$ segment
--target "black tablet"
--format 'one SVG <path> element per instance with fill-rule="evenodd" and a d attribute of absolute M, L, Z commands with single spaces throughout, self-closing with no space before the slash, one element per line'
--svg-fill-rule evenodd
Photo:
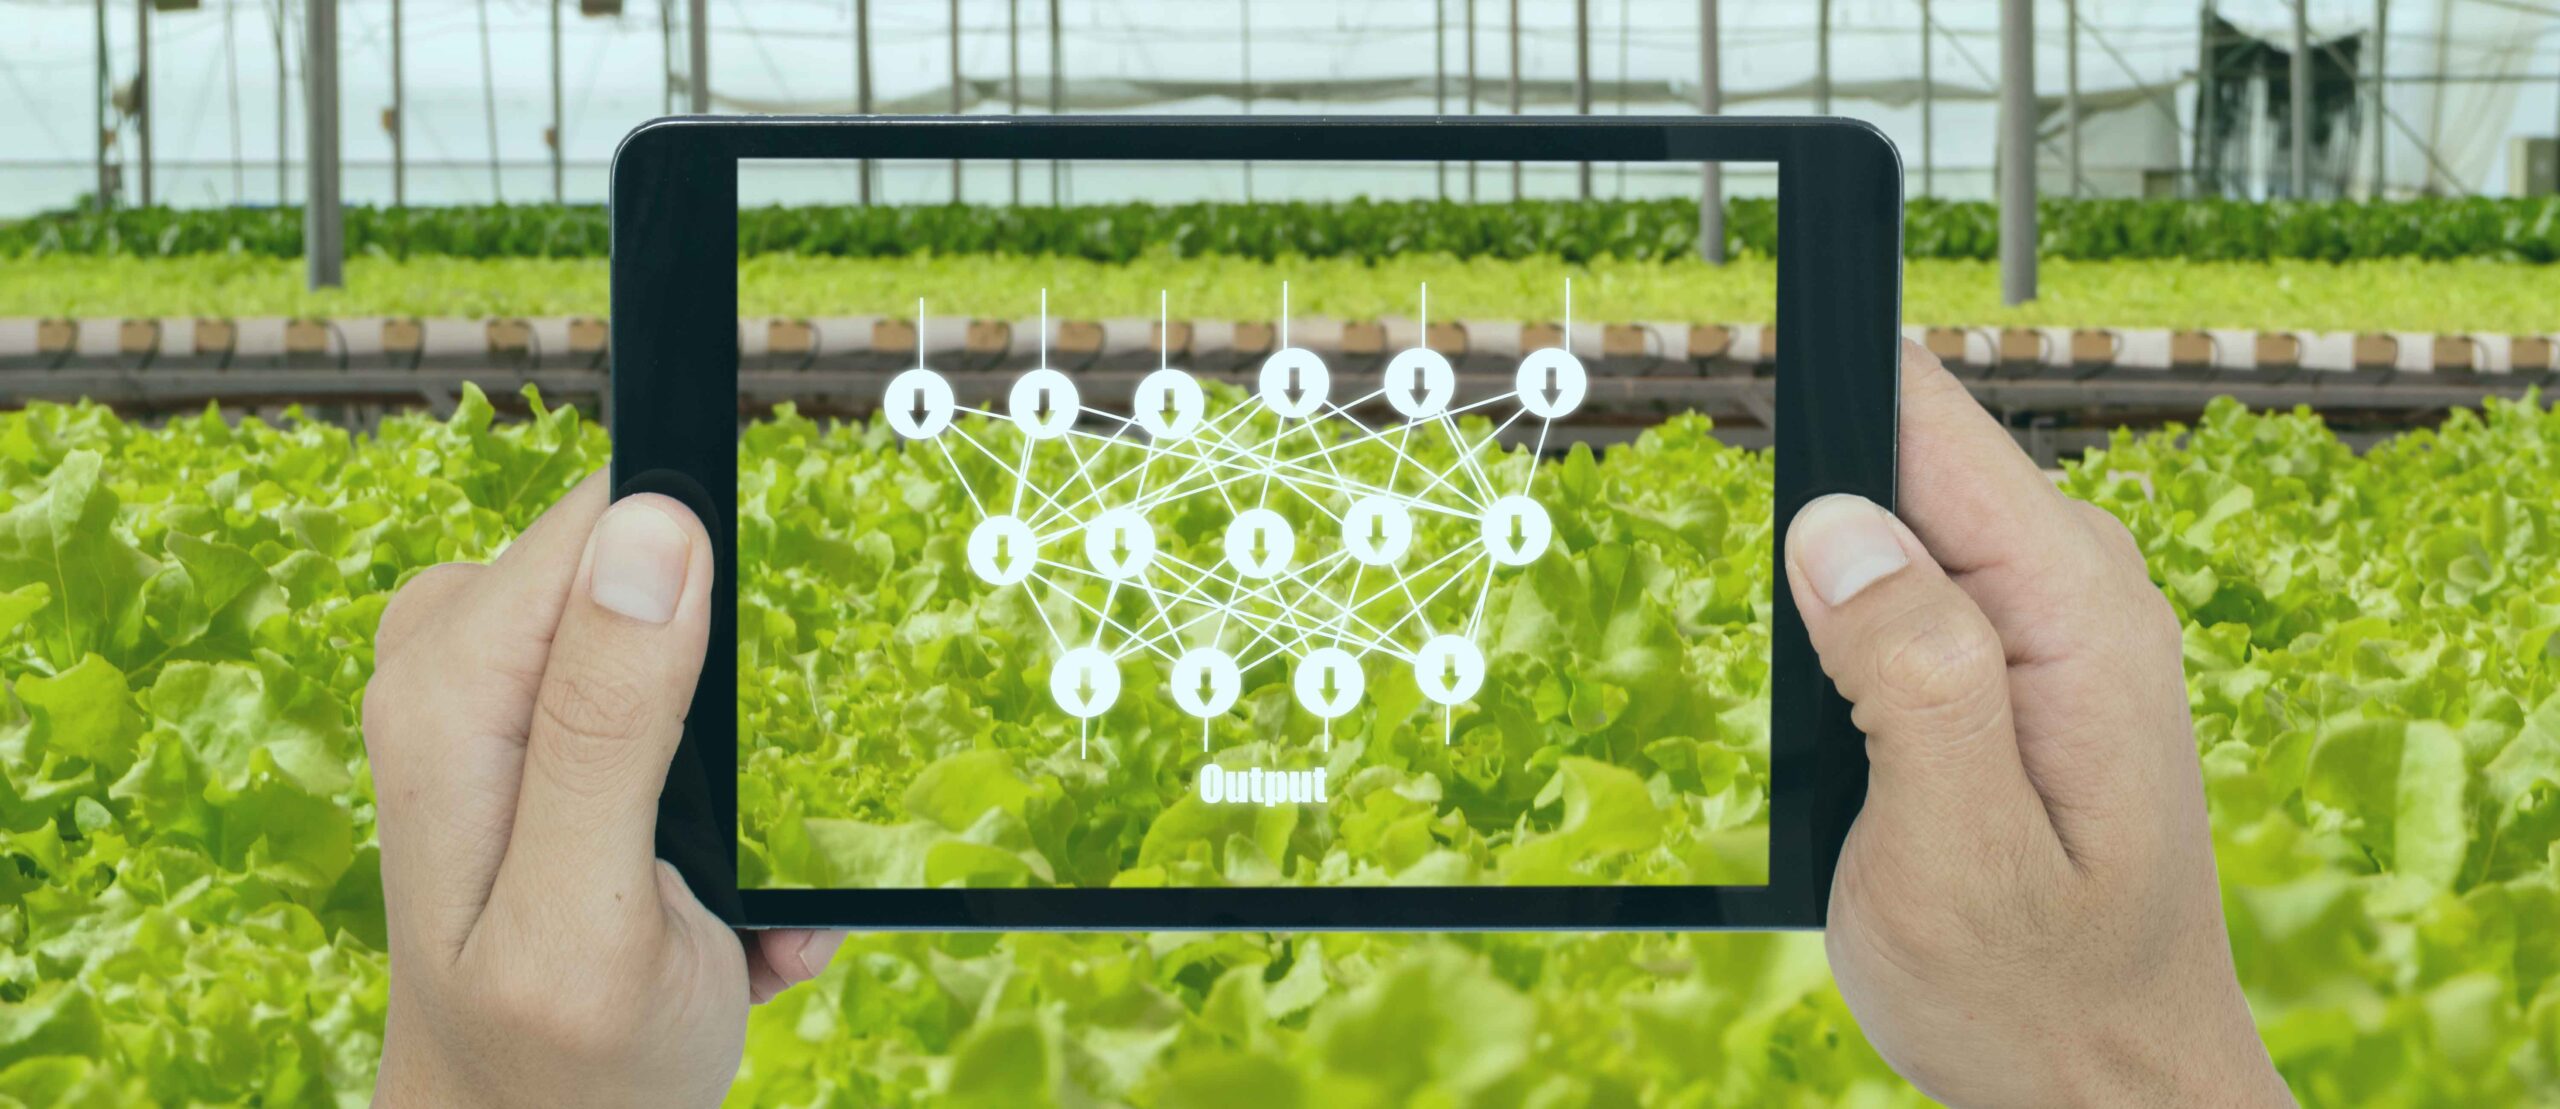
<path fill-rule="evenodd" d="M 1780 530 L 1801 503 L 1836 490 L 1893 503 L 1902 171 L 1889 141 L 1856 121 L 1651 118 L 969 118 L 665 119 L 632 132 L 612 165 L 611 421 L 616 495 L 658 491 L 693 506 L 718 544 L 712 647 L 662 800 L 658 846 L 706 904 L 735 925 L 929 929 L 1661 929 L 1821 927 L 1836 857 L 1865 790 L 1863 740 L 1811 651 L 1779 571 Z M 1774 245 L 1707 279 L 1676 242 L 1641 244 L 1647 209 L 1574 200 L 1587 186 L 1684 196 L 1711 162 L 1737 188 L 1774 196 Z M 777 218 L 765 198 L 816 194 L 845 206 L 800 241 L 852 241 L 856 260 L 791 270 L 741 246 Z M 1000 201 L 1009 176 L 1045 205 L 1055 171 L 1083 201 L 1157 205 L 992 217 L 944 207 L 955 178 Z M 1529 205 L 1389 204 L 1442 194 L 1453 173 L 1555 199 Z M 740 302 L 742 264 L 790 311 Z M 1179 207 L 1250 190 L 1270 208 Z M 950 253 L 974 234 L 996 254 Z"/>

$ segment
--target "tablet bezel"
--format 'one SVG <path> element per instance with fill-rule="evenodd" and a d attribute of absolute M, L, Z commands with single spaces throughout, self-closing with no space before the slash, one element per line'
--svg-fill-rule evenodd
<path fill-rule="evenodd" d="M 710 648 L 661 802 L 657 847 L 718 917 L 737 927 L 840 926 L 870 929 L 1649 930 L 1821 928 L 1834 867 L 1866 788 L 1865 741 L 1818 663 L 1784 584 L 1773 591 L 1770 882 L 1760 886 L 1298 887 L 1121 889 L 737 889 L 734 582 L 738 177 L 741 159 L 962 159 L 1758 163 L 1778 166 L 1777 341 L 1787 360 L 1777 376 L 1776 559 L 1795 509 L 1822 493 L 1851 492 L 1891 507 L 1895 489 L 1903 175 L 1898 152 L 1875 128 L 1855 120 L 1645 117 L 970 117 L 675 117 L 647 122 L 624 138 L 611 164 L 611 384 L 607 405 L 615 496 L 657 491 L 689 504 L 707 523 L 717 554 Z"/>

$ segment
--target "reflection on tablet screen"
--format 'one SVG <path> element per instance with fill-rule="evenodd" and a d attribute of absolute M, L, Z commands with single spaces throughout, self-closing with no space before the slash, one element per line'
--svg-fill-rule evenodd
<path fill-rule="evenodd" d="M 1166 244 L 1106 281 L 1072 257 L 1023 255 L 960 281 L 930 259 L 850 259 L 843 302 L 807 326 L 833 339 L 856 388 L 828 404 L 760 400 L 768 375 L 798 371 L 779 351 L 742 364 L 737 525 L 739 853 L 743 888 L 1659 885 L 1752 886 L 1768 882 L 1772 413 L 1738 410 L 1716 380 L 1766 362 L 1687 348 L 1710 337 L 1750 345 L 1755 329 L 1711 324 L 1715 305 L 1668 318 L 1642 295 L 1663 261 L 1530 259 L 1514 266 L 1392 250 L 1358 271 L 1285 258 L 1181 257 Z M 1326 179 L 1303 169 L 1305 191 L 1323 200 Z"/>

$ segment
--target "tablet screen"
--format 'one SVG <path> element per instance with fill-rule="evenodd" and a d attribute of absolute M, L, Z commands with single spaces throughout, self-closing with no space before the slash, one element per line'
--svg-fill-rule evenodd
<path fill-rule="evenodd" d="M 1697 166 L 1592 167 L 1601 200 L 1577 200 L 1582 166 L 1286 163 L 1078 166 L 1059 208 L 1045 163 L 741 163 L 741 354 L 736 547 L 738 844 L 741 888 L 1761 885 L 1768 881 L 1773 406 L 1747 385 L 1774 372 L 1775 259 L 1745 246 L 1722 268 L 1695 259 Z M 1727 166 L 1734 192 L 1774 195 L 1774 167 Z M 1434 200 L 1461 180 L 1486 203 Z M 789 233 L 805 254 L 758 248 Z"/>

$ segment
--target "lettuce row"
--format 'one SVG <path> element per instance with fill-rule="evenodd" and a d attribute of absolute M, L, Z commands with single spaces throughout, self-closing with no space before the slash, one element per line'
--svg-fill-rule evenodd
<path fill-rule="evenodd" d="M 0 881 L 0 1104 L 363 1104 L 381 1032 L 384 964 L 369 782 L 354 721 L 386 591 L 435 559 L 487 557 L 605 453 L 601 434 L 566 411 L 501 422 L 475 393 L 451 422 L 397 416 L 361 436 L 298 420 L 129 424 L 101 406 L 35 406 L 0 421 Z M 2560 1098 L 2560 735 L 2560 500 L 2560 417 L 2534 404 L 2495 404 L 2356 456 L 2310 416 L 2216 408 L 2191 429 L 2124 438 L 2067 472 L 2063 487 L 2124 517 L 2187 626 L 2189 685 L 2239 967 L 2274 1056 L 2307 1104 L 2516 1105 Z M 857 935 L 819 981 L 756 1013 L 737 1103 L 831 1105 L 1920 1105 L 1863 1043 L 1829 983 L 1815 936 Z"/>
<path fill-rule="evenodd" d="M 1394 658 L 1371 655 L 1362 707 L 1332 724 L 1329 743 L 1288 691 L 1290 653 L 1232 627 L 1223 645 L 1248 662 L 1238 709 L 1203 727 L 1163 695 L 1168 667 L 1143 650 L 1123 660 L 1121 701 L 1083 734 L 1047 693 L 1053 635 L 1084 644 L 1107 611 L 1120 629 L 1156 627 L 1157 605 L 1140 592 L 1053 570 L 1053 587 L 992 589 L 970 575 L 961 551 L 982 509 L 1042 519 L 1043 497 L 1167 488 L 1191 467 L 1169 459 L 1138 468 L 1128 453 L 1078 460 L 1058 447 L 1034 451 L 1026 491 L 1012 504 L 1012 437 L 970 416 L 934 447 L 906 447 L 882 424 L 820 426 L 786 409 L 743 435 L 739 450 L 741 868 L 751 886 L 1108 886 L 1324 884 L 1759 884 L 1767 872 L 1771 474 L 1767 457 L 1716 443 L 1704 417 L 1675 417 L 1599 459 L 1585 446 L 1532 471 L 1529 453 L 1477 447 L 1473 461 L 1499 490 L 1527 488 L 1554 516 L 1558 554 L 1491 578 L 1461 557 L 1476 541 L 1473 520 L 1422 512 L 1403 592 L 1381 571 L 1339 572 L 1326 588 L 1363 597 L 1358 626 L 1392 630 L 1408 650 L 1426 637 L 1406 620 L 1416 601 L 1438 631 L 1462 627 L 1481 603 L 1489 678 L 1476 699 L 1444 717 Z M 1327 807 L 1211 807 L 1190 786 L 1204 757 L 1234 769 L 1326 766 L 1336 787 Z M 1433 432 L 1396 449 L 1365 449 L 1339 433 L 1325 466 L 1367 486 L 1423 493 L 1423 475 L 1463 469 L 1452 439 Z M 1154 512 L 1159 557 L 1218 567 L 1231 505 L 1207 490 Z M 1288 516 L 1306 553 L 1333 550 L 1334 513 L 1284 491 L 1257 498 L 1248 483 L 1233 494 Z M 1484 444 L 1493 425 L 1470 416 L 1460 437 Z M 1276 433 L 1267 420 L 1236 432 L 1248 444 Z M 1243 394 L 1224 389 L 1211 420 Z M 1080 561 L 1054 545 L 1044 558 Z"/>
<path fill-rule="evenodd" d="M 1412 254 L 1446 253 L 1469 258 L 1663 259 L 1695 256 L 1699 217 L 1695 202 L 1678 199 L 1465 203 L 1361 198 L 1344 201 L 1043 206 L 885 205 L 748 208 L 739 213 L 742 253 L 861 257 L 997 253 L 1125 262 L 1160 249 L 1181 257 L 1352 258 L 1372 263 Z M 2379 203 L 2047 198 L 2040 206 L 2040 252 L 2077 260 L 2177 259 L 2213 261 L 2285 259 L 2478 258 L 2544 263 L 2560 261 L 2560 199 L 2436 198 Z M 160 258 L 207 253 L 299 257 L 303 215 L 294 207 L 178 209 L 160 207 L 61 212 L 0 226 L 0 255 L 65 253 Z M 603 206 L 502 205 L 346 209 L 348 251 L 389 256 L 600 258 L 608 255 L 611 225 Z M 1908 258 L 1988 260 L 1998 257 L 1998 212 L 1993 203 L 1918 198 L 1908 203 L 1903 248 Z M 1740 196 L 1727 202 L 1729 247 L 1773 256 L 1778 232 L 1773 199 Z"/>

